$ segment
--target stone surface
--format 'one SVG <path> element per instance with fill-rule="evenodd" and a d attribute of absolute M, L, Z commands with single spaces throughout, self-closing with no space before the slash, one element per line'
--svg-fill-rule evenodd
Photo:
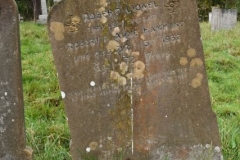
<path fill-rule="evenodd" d="M 19 40 L 19 20 L 17 8 L 14 0 L 1 0 L 0 3 L 0 160 L 30 160 L 32 156 L 32 150 L 26 147 L 25 146 L 24 116 L 23 101 L 22 85 L 21 68 L 21 64 Z"/>
<path fill-rule="evenodd" d="M 48 28 L 62 95 L 65 105 L 72 139 L 71 146 L 71 156 L 76 160 L 89 156 L 95 156 L 104 160 L 123 155 L 124 159 L 135 160 L 160 160 L 168 158 L 173 160 L 205 158 L 220 160 L 221 156 L 220 142 L 216 118 L 211 108 L 205 65 L 200 33 L 196 1 L 165 0 L 157 1 L 135 0 L 63 0 L 54 6 L 49 16 Z"/>
<path fill-rule="evenodd" d="M 237 23 L 237 9 L 223 9 L 215 7 L 213 7 L 212 10 L 212 18 L 211 27 L 213 31 L 215 31 L 223 29 L 232 29 Z"/>

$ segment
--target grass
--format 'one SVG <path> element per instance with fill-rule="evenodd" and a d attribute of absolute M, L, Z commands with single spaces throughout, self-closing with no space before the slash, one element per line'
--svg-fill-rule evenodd
<path fill-rule="evenodd" d="M 69 149 L 69 131 L 66 122 L 66 118 L 64 112 L 64 108 L 60 96 L 56 73 L 53 63 L 53 59 L 46 29 L 46 26 L 35 24 L 31 22 L 25 22 L 20 25 L 21 31 L 21 39 L 22 61 L 23 77 L 24 95 L 26 122 L 27 144 L 32 147 L 34 151 L 35 160 L 70 160 Z M 211 32 L 209 23 L 201 23 L 202 36 L 206 61 L 207 72 L 209 80 L 209 84 L 213 109 L 217 114 L 222 143 L 223 151 L 225 160 L 240 160 L 240 22 L 234 30 L 215 32 Z"/>

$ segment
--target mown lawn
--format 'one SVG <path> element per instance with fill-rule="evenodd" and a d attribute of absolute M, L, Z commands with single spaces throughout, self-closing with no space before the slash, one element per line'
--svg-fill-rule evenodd
<path fill-rule="evenodd" d="M 63 104 L 61 100 L 56 74 L 47 33 L 46 26 L 35 24 L 31 22 L 25 22 L 20 25 L 21 33 L 22 67 L 23 71 L 24 100 L 25 104 L 25 110 L 27 133 L 27 142 L 34 150 L 35 160 L 70 160 L 69 149 L 69 132 L 66 121 Z M 201 23 L 202 36 L 206 61 L 207 73 L 208 74 L 212 105 L 213 109 L 217 115 L 220 132 L 221 136 L 223 152 L 225 160 L 240 160 L 240 22 L 233 30 L 216 32 L 211 32 L 209 23 Z"/>

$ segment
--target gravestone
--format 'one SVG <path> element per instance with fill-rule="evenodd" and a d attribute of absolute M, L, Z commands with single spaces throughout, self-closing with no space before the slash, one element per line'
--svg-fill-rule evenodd
<path fill-rule="evenodd" d="M 19 38 L 19 19 L 18 14 L 17 7 L 14 0 L 1 0 L 0 3 L 0 160 L 30 160 L 32 156 L 32 150 L 26 146 L 25 141 L 24 120 L 23 97 L 22 88 L 21 65 L 20 51 Z"/>
<path fill-rule="evenodd" d="M 215 7 L 213 7 L 212 10 L 211 28 L 214 32 L 215 31 L 223 29 L 232 29 L 237 23 L 237 9 L 223 9 Z"/>
<path fill-rule="evenodd" d="M 47 15 L 48 17 L 47 7 L 46 0 L 41 0 L 41 7 L 42 13 L 43 14 L 39 15 L 39 18 L 38 23 L 45 24 L 47 23 Z"/>
<path fill-rule="evenodd" d="M 61 92 L 65 105 L 72 139 L 70 147 L 73 160 L 83 159 L 87 157 L 96 157 L 101 160 L 110 160 L 121 157 L 125 160 L 163 160 L 202 159 L 221 160 L 221 147 L 216 117 L 211 108 L 204 58 L 200 33 L 196 1 L 163 0 L 159 1 L 133 0 L 63 0 L 53 7 L 49 15 L 48 28 L 54 59 L 58 74 Z"/>
<path fill-rule="evenodd" d="M 209 12 L 209 22 L 211 25 L 212 21 L 212 12 Z"/>

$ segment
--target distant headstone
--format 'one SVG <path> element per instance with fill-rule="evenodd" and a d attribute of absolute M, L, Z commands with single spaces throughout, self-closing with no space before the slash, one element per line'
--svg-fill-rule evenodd
<path fill-rule="evenodd" d="M 88 158 L 94 156 L 101 160 L 112 159 L 119 157 L 130 160 L 185 160 L 202 159 L 221 160 L 221 146 L 216 118 L 211 108 L 204 58 L 200 33 L 196 1 L 163 0 L 157 1 L 135 0 L 64 0 L 55 5 L 49 15 L 48 29 L 61 89 L 61 93 L 65 104 L 72 139 L 70 147 L 73 160 Z"/>
<path fill-rule="evenodd" d="M 212 12 L 209 12 L 209 23 L 212 23 Z"/>
<path fill-rule="evenodd" d="M 41 5 L 42 15 L 39 15 L 39 18 L 38 23 L 45 24 L 47 23 L 47 15 L 48 17 L 47 7 L 46 0 L 41 0 Z"/>
<path fill-rule="evenodd" d="M 5 0 L 0 2 L 0 160 L 32 160 L 32 150 L 26 147 L 25 141 L 24 120 L 23 97 L 22 87 L 21 64 L 20 52 L 19 37 L 19 20 L 17 8 L 14 0 Z"/>
<path fill-rule="evenodd" d="M 222 9 L 215 7 L 213 7 L 212 10 L 212 23 L 211 21 L 212 26 L 213 27 L 211 27 L 213 31 L 215 31 L 223 29 L 232 29 L 237 23 L 237 9 Z"/>
<path fill-rule="evenodd" d="M 54 0 L 54 3 L 57 3 L 61 1 L 62 0 Z"/>

